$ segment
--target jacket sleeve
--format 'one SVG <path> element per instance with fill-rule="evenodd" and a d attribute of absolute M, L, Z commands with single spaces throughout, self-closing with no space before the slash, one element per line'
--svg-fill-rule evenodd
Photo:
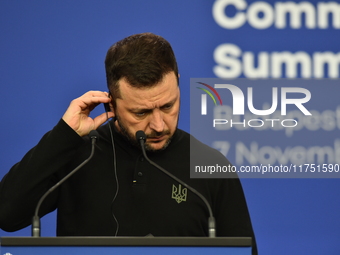
<path fill-rule="evenodd" d="M 16 231 L 30 225 L 36 205 L 43 194 L 58 181 L 58 172 L 66 167 L 79 147 L 83 143 L 83 139 L 75 132 L 61 119 L 57 125 L 50 132 L 46 133 L 36 146 L 25 155 L 22 160 L 13 166 L 10 170 L 3 178 L 0 184 L 0 228 L 8 232 Z M 58 194 L 57 190 L 53 191 L 42 205 L 38 216 L 42 216 L 56 209 Z"/>

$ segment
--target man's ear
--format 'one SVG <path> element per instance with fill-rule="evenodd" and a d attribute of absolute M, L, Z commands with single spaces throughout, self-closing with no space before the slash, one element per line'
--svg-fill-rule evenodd
<path fill-rule="evenodd" d="M 109 97 L 111 100 L 109 103 L 109 107 L 111 112 L 115 115 L 115 109 L 113 100 L 116 100 L 112 97 L 111 93 L 109 93 Z"/>

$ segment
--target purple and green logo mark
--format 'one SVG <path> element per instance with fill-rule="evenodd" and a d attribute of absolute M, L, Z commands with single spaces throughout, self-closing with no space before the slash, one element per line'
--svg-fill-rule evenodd
<path fill-rule="evenodd" d="M 206 94 L 202 94 L 201 97 L 201 115 L 207 115 L 207 94 L 209 95 L 213 101 L 215 105 L 217 105 L 217 101 L 215 97 L 216 96 L 221 106 L 223 104 L 220 96 L 216 90 L 211 86 L 207 84 L 200 82 L 196 82 L 206 87 L 209 88 L 207 89 L 199 87 L 196 87 L 199 89 L 205 92 Z M 208 89 L 209 89 L 214 93 L 211 93 Z M 216 95 L 214 96 L 213 94 L 214 94 Z"/>

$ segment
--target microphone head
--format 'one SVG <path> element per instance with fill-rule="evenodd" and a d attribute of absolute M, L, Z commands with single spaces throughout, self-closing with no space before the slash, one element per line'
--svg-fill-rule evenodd
<path fill-rule="evenodd" d="M 97 131 L 96 130 L 92 130 L 91 132 L 90 130 L 89 137 L 92 139 L 98 139 L 99 137 L 99 135 Z"/>
<path fill-rule="evenodd" d="M 144 142 L 146 140 L 146 136 L 144 132 L 145 131 L 140 130 L 136 132 L 136 140 L 139 141 L 143 140 Z"/>

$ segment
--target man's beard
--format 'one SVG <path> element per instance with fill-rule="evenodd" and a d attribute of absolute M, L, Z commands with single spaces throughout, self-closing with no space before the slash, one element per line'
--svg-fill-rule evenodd
<path fill-rule="evenodd" d="M 127 138 L 132 145 L 138 147 L 139 149 L 140 145 L 138 142 L 137 142 L 135 134 L 132 134 L 123 123 L 121 120 L 121 119 L 117 113 L 116 114 L 116 120 L 118 125 L 120 129 L 120 133 Z M 166 141 L 162 148 L 156 149 L 152 148 L 151 144 L 147 143 L 145 143 L 145 150 L 148 151 L 161 151 L 167 148 L 171 141 L 172 137 L 173 136 L 169 136 Z M 146 134 L 146 138 L 152 138 L 161 136 L 165 135 L 169 135 L 171 134 L 169 129 L 168 129 L 161 132 L 152 131 L 150 134 Z"/>

